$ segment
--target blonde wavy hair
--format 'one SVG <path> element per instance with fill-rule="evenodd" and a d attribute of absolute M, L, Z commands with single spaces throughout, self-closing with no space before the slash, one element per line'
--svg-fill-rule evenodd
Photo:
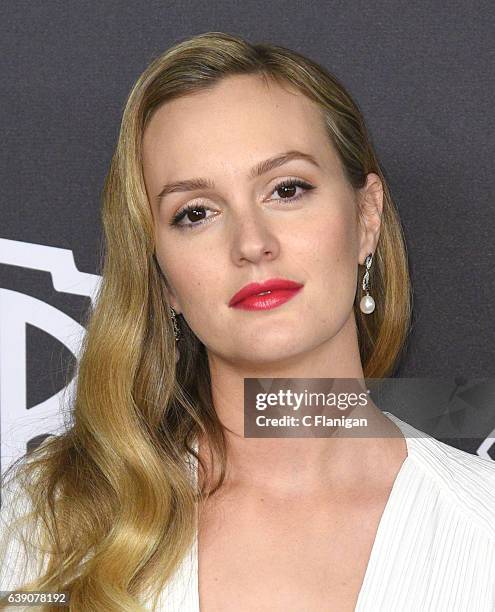
<path fill-rule="evenodd" d="M 144 592 L 154 597 L 153 610 L 159 596 L 193 543 L 199 504 L 223 484 L 226 467 L 225 436 L 213 406 L 206 350 L 181 316 L 180 358 L 176 364 L 176 347 L 163 276 L 155 256 L 153 219 L 144 184 L 141 153 L 143 133 L 152 115 L 164 102 L 215 86 L 224 76 L 250 74 L 293 87 L 318 104 L 324 117 L 329 140 L 338 153 L 350 185 L 357 190 L 364 186 L 367 173 L 376 173 L 383 182 L 384 196 L 381 230 L 372 268 L 370 289 L 377 305 L 371 316 L 359 311 L 360 284 L 365 267 L 359 270 L 354 307 L 363 370 L 366 379 L 391 375 L 405 346 L 410 324 L 412 298 L 405 243 L 398 214 L 366 129 L 362 114 L 343 85 L 322 66 L 294 51 L 268 44 L 251 44 L 236 36 L 210 31 L 177 43 L 154 60 L 137 80 L 127 99 L 118 139 L 104 187 L 102 212 L 105 240 L 102 277 L 95 305 L 86 314 L 87 329 L 77 367 L 77 391 L 69 409 L 72 421 L 67 430 L 15 462 L 18 480 L 28 495 L 33 510 L 25 518 L 32 527 L 26 539 L 28 547 L 46 555 L 46 569 L 26 589 L 70 591 L 70 610 L 140 611 Z M 212 458 L 221 467 L 217 481 L 200 487 L 191 480 L 190 460 L 199 460 L 193 443 L 199 435 L 207 436 Z M 197 469 L 207 476 L 201 460 Z M 43 610 L 58 609 L 47 604 Z"/>

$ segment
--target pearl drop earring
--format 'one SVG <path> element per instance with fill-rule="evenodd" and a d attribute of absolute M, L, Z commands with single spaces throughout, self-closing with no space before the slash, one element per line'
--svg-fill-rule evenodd
<path fill-rule="evenodd" d="M 370 314 L 374 311 L 375 307 L 375 302 L 373 298 L 369 293 L 368 286 L 369 288 L 369 272 L 372 262 L 373 257 L 371 253 L 365 259 L 366 272 L 363 277 L 362 288 L 366 293 L 362 298 L 360 302 L 360 308 L 362 312 L 366 314 Z"/>

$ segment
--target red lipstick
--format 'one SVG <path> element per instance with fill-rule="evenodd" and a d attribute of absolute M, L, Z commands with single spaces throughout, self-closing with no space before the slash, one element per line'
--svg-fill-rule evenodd
<path fill-rule="evenodd" d="M 251 283 L 245 286 L 230 299 L 229 306 L 249 310 L 265 310 L 274 308 L 284 303 L 296 295 L 303 286 L 303 284 L 280 278 L 273 278 L 260 283 Z"/>

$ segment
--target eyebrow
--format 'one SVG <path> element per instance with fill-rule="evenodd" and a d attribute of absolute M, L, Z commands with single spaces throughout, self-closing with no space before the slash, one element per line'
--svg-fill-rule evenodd
<path fill-rule="evenodd" d="M 249 178 L 253 179 L 262 175 L 275 168 L 279 167 L 288 162 L 297 159 L 305 160 L 317 167 L 321 169 L 320 165 L 312 155 L 296 150 L 291 150 L 262 161 L 255 165 L 249 172 Z M 156 197 L 158 204 L 166 196 L 172 193 L 185 192 L 203 189 L 214 189 L 215 185 L 213 181 L 205 178 L 193 178 L 169 183 L 165 185 Z"/>

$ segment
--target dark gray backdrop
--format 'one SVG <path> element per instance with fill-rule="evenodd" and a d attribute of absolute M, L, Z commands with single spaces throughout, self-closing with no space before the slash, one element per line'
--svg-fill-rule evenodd
<path fill-rule="evenodd" d="M 494 8 L 490 2 L 295 2 L 218 2 L 8 1 L 2 4 L 0 51 L 1 114 L 3 161 L 1 165 L 1 238 L 72 250 L 78 270 L 99 275 L 100 226 L 100 193 L 117 135 L 124 101 L 135 79 L 155 56 L 182 38 L 207 31 L 223 31 L 244 36 L 254 42 L 270 42 L 293 48 L 322 63 L 342 81 L 362 109 L 406 231 L 414 292 L 414 324 L 408 352 L 396 375 L 406 377 L 437 377 L 468 384 L 471 378 L 495 377 L 493 308 L 495 291 L 493 174 L 494 170 Z M 47 334 L 27 322 L 27 409 L 60 389 L 71 354 Z M 79 321 L 89 298 L 54 291 L 49 272 L 7 264 L 0 259 L 1 287 L 39 298 Z M 480 442 L 464 438 L 459 445 L 474 453 Z M 2 360 L 16 347 L 3 345 Z"/>

